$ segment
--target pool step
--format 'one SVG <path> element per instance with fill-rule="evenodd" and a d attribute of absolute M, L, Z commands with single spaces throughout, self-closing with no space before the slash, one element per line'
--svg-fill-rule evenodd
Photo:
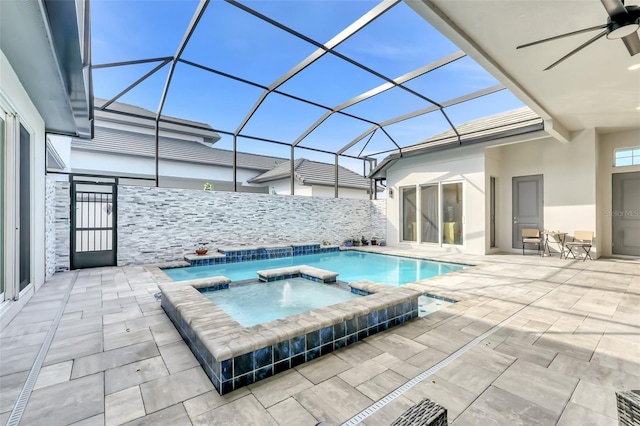
<path fill-rule="evenodd" d="M 265 282 L 270 282 L 300 277 L 303 278 L 322 283 L 335 283 L 336 279 L 339 274 L 336 272 L 325 270 L 305 265 L 288 267 L 257 271 L 258 276 L 260 281 Z"/>

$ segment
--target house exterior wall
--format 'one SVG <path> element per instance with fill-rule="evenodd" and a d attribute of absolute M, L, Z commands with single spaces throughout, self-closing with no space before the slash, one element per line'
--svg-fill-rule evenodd
<path fill-rule="evenodd" d="M 594 254 L 601 253 L 600 244 L 607 236 L 598 237 L 604 226 L 597 226 L 598 218 L 596 210 L 596 190 L 597 174 L 598 157 L 597 135 L 593 129 L 576 133 L 571 142 L 564 144 L 550 137 L 501 145 L 499 141 L 476 146 L 443 151 L 398 160 L 387 172 L 387 185 L 394 190 L 394 197 L 388 200 L 387 210 L 388 214 L 387 239 L 389 244 L 415 245 L 421 243 L 401 242 L 400 237 L 402 222 L 401 214 L 402 188 L 431 184 L 451 182 L 463 182 L 463 224 L 464 242 L 461 246 L 444 245 L 443 250 L 458 250 L 475 254 L 520 251 L 512 248 L 512 177 L 543 174 L 544 219 L 544 229 L 565 231 L 571 235 L 577 230 L 593 230 L 596 234 Z M 496 247 L 490 247 L 490 177 L 496 177 Z M 626 146 L 637 137 L 637 131 L 623 134 L 606 136 L 606 144 L 600 144 L 600 149 L 608 149 L 609 155 L 608 165 L 612 160 L 612 145 L 621 144 Z M 604 183 L 609 192 L 602 195 L 609 198 L 608 205 L 610 209 L 610 170 L 608 170 L 609 183 Z M 425 247 L 439 244 L 424 243 Z"/>
<path fill-rule="evenodd" d="M 299 195 L 326 198 L 335 198 L 335 192 L 334 187 L 315 185 L 311 186 L 307 185 L 303 185 L 296 181 L 294 187 L 295 195 Z M 339 198 L 369 200 L 369 195 L 366 190 L 361 190 L 349 188 L 339 188 Z M 268 182 L 269 188 L 273 188 L 278 195 L 290 195 L 291 191 L 289 179 L 281 179 Z"/>
<path fill-rule="evenodd" d="M 596 230 L 596 133 L 593 129 L 580 132 L 574 136 L 571 142 L 565 144 L 550 138 L 487 149 L 488 166 L 498 179 L 497 230 L 497 245 L 500 250 L 506 252 L 515 252 L 521 249 L 512 249 L 512 177 L 543 174 L 543 226 L 545 230 L 558 230 L 572 234 L 577 230 Z"/>
<path fill-rule="evenodd" d="M 338 194 L 340 198 L 357 199 L 370 199 L 368 192 L 364 190 L 349 188 L 339 188 Z M 327 186 L 313 185 L 312 188 L 312 196 L 317 197 L 321 197 L 328 198 L 335 197 L 335 188 L 331 186 Z"/>
<path fill-rule="evenodd" d="M 0 330 L 5 325 L 44 282 L 45 278 L 45 250 L 46 246 L 45 227 L 45 178 L 44 174 L 45 162 L 45 132 L 44 121 L 20 81 L 4 53 L 0 49 L 0 108 L 9 114 L 17 116 L 19 121 L 31 133 L 31 194 L 30 198 L 31 210 L 30 224 L 31 230 L 30 246 L 31 272 L 31 282 L 18 296 L 17 292 L 18 272 L 17 268 L 18 238 L 17 232 L 9 232 L 19 228 L 17 209 L 9 208 L 18 205 L 18 190 L 16 182 L 17 148 L 13 140 L 5 140 L 5 177 L 0 182 L 4 186 L 5 196 L 4 246 L 1 251 L 4 258 L 5 276 L 0 278 L 5 282 L 5 299 L 7 295 L 6 289 L 10 287 L 16 288 L 13 297 L 18 302 L 0 301 Z"/>
<path fill-rule="evenodd" d="M 297 242 L 319 242 L 326 240 L 332 243 L 341 243 L 344 239 L 363 235 L 384 238 L 382 209 L 385 199 L 376 201 L 310 197 L 282 196 L 259 194 L 126 186 L 118 186 L 118 265 L 152 263 L 179 260 L 201 242 L 207 242 L 210 248 L 223 246 L 277 244 Z"/>
<path fill-rule="evenodd" d="M 447 246 L 447 250 L 481 254 L 485 254 L 485 211 L 476 207 L 485 205 L 484 153 L 482 148 L 470 147 L 451 151 L 445 151 L 412 157 L 399 161 L 388 169 L 387 176 L 387 187 L 393 189 L 394 197 L 387 199 L 387 206 L 388 224 L 386 232 L 388 245 L 410 245 L 439 246 L 432 243 L 412 243 L 400 241 L 400 231 L 402 224 L 401 212 L 402 194 L 401 189 L 407 187 L 416 187 L 420 185 L 459 182 L 463 182 L 463 246 L 452 245 Z"/>
<path fill-rule="evenodd" d="M 627 148 L 640 146 L 640 129 L 606 133 L 598 135 L 598 163 L 597 186 L 597 199 L 598 203 L 597 216 L 597 222 L 598 248 L 601 255 L 606 256 L 612 255 L 612 218 L 611 214 L 612 206 L 612 174 L 617 173 L 640 172 L 640 165 L 634 166 L 614 167 L 614 150 L 621 148 Z"/>

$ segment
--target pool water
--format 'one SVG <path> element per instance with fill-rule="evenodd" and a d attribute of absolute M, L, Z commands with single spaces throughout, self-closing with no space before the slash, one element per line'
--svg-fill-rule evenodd
<path fill-rule="evenodd" d="M 284 281 L 280 281 L 233 286 L 228 289 L 213 291 L 205 291 L 201 293 L 245 327 L 249 327 L 258 324 L 351 300 L 360 297 L 335 285 L 317 283 L 303 278 L 295 278 Z"/>
<path fill-rule="evenodd" d="M 342 251 L 329 253 L 236 263 L 168 269 L 163 270 L 173 281 L 181 281 L 223 275 L 234 281 L 253 279 L 257 277 L 256 271 L 299 265 L 307 265 L 339 273 L 338 280 L 348 282 L 367 280 L 397 286 L 463 269 L 467 266 L 448 263 L 354 251 Z"/>

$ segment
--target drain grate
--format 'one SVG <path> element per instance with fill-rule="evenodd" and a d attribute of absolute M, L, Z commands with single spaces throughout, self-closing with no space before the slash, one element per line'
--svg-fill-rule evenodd
<path fill-rule="evenodd" d="M 16 426 L 19 424 L 41 369 L 45 358 L 63 314 L 66 305 L 78 276 L 77 270 L 69 286 L 66 290 L 62 301 L 46 337 L 39 351 L 25 383 L 20 393 L 7 422 L 5 426 Z"/>
<path fill-rule="evenodd" d="M 355 426 L 400 396 L 419 383 L 426 379 L 454 361 L 482 341 L 512 321 L 525 309 L 532 304 L 537 302 L 548 295 L 556 289 L 554 288 L 520 309 L 507 318 L 484 333 L 471 341 L 446 358 L 404 384 L 342 424 L 342 426 Z"/>

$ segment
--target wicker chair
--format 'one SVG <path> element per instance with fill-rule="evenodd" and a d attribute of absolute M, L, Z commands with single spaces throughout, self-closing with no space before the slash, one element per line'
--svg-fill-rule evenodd
<path fill-rule="evenodd" d="M 389 426 L 447 426 L 447 409 L 426 398 L 408 409 Z"/>
<path fill-rule="evenodd" d="M 640 390 L 631 390 L 629 391 L 616 392 L 619 426 L 636 426 L 640 425 Z"/>

